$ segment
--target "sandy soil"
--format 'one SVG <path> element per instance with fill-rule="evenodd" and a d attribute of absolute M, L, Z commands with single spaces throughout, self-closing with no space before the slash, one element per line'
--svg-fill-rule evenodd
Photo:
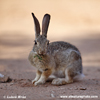
<path fill-rule="evenodd" d="M 7 96 L 21 96 L 25 97 L 26 95 L 26 98 L 20 98 L 23 100 L 40 100 L 38 99 L 55 100 L 60 99 L 60 96 L 69 96 L 71 95 L 76 96 L 74 95 L 81 96 L 85 95 L 94 96 L 98 96 L 98 100 L 100 99 L 100 44 L 100 12 L 99 14 L 100 8 L 100 1 L 91 0 L 83 1 L 74 0 L 68 1 L 70 0 L 64 0 L 62 3 L 60 0 L 56 1 L 49 1 L 45 0 L 41 1 L 38 0 L 34 2 L 35 1 L 29 0 L 20 0 L 15 1 L 11 0 L 7 1 L 5 0 L 1 0 L 0 3 L 0 8 L 1 6 L 0 13 L 1 13 L 0 18 L 0 73 L 1 73 L 8 76 L 12 79 L 12 81 L 5 83 L 0 83 L 0 100 L 7 99 Z M 50 38 L 50 42 L 53 41 L 61 40 L 72 43 L 73 44 L 77 47 L 78 47 L 81 52 L 83 61 L 83 72 L 85 76 L 84 80 L 70 84 L 65 85 L 61 86 L 54 86 L 49 82 L 43 85 L 38 86 L 34 86 L 31 84 L 31 80 L 35 78 L 35 74 L 36 70 L 35 68 L 31 66 L 28 60 L 28 55 L 32 48 L 34 39 L 33 21 L 32 20 L 31 14 L 29 14 L 33 11 L 38 16 L 39 20 L 41 20 L 44 13 L 48 12 L 52 15 L 52 19 L 50 25 L 48 37 L 49 40 Z M 16 100 L 19 98 L 14 98 L 16 99 L 12 99 L 12 100 Z M 45 8 L 45 4 L 47 7 L 49 8 Z M 81 99 L 79 100 L 84 100 L 85 98 Z M 96 98 L 92 100 L 97 100 Z M 51 35 L 56 34 L 53 36 Z"/>

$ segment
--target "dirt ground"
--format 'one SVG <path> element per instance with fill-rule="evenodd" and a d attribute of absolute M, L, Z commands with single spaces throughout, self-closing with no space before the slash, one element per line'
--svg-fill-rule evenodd
<path fill-rule="evenodd" d="M 20 0 L 20 2 L 11 0 L 9 0 L 9 2 L 5 0 L 1 0 L 0 3 L 1 7 L 0 12 L 1 13 L 0 20 L 0 72 L 1 74 L 9 76 L 12 80 L 12 81 L 5 83 L 0 83 L 0 100 L 6 100 L 9 96 L 9 100 L 40 100 L 38 99 L 45 100 L 60 100 L 62 95 L 63 96 L 69 96 L 70 100 L 73 100 L 72 96 L 96 96 L 99 98 L 94 98 L 92 99 L 95 100 L 100 100 L 100 15 L 99 11 L 100 11 L 99 1 L 92 0 L 92 1 L 88 0 L 86 1 L 70 0 L 72 1 L 67 0 L 62 2 L 58 0 L 58 2 L 54 1 L 48 1 L 48 2 L 44 0 L 38 4 L 38 0 L 35 2 L 31 0 L 27 1 L 28 0 Z M 69 84 L 61 86 L 55 86 L 51 85 L 51 82 L 47 82 L 46 84 L 38 86 L 33 86 L 31 82 L 35 77 L 35 75 L 36 69 L 30 65 L 29 61 L 28 60 L 28 55 L 32 48 L 33 47 L 34 35 L 33 21 L 30 13 L 33 12 L 31 11 L 35 12 L 38 17 L 41 21 L 41 18 L 45 12 L 51 13 L 52 17 L 49 30 L 48 33 L 48 38 L 50 42 L 55 41 L 62 40 L 70 43 L 75 45 L 80 51 L 82 55 L 83 63 L 83 72 L 85 76 L 84 80 L 77 82 L 72 83 L 74 84 Z M 40 6 L 42 3 L 42 7 L 41 7 L 37 9 L 36 5 Z M 44 5 L 47 5 L 48 7 L 49 8 L 45 9 Z M 59 15 L 59 14 L 58 10 L 63 12 Z M 85 98 L 81 98 L 78 100 L 85 100 Z M 11 98 L 11 96 L 16 97 L 12 99 Z M 77 100 L 77 98 L 74 98 L 74 100 Z M 93 98 L 89 98 L 89 100 L 90 100 Z M 41 10 L 41 12 L 37 11 Z M 55 7 L 56 4 L 56 9 Z"/>

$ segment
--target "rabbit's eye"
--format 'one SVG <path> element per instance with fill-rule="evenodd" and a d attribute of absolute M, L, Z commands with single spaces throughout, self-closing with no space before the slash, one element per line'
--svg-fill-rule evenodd
<path fill-rule="evenodd" d="M 49 45 L 49 41 L 48 40 L 47 45 Z"/>
<path fill-rule="evenodd" d="M 36 40 L 35 42 L 34 40 L 35 44 L 36 46 L 37 44 Z"/>

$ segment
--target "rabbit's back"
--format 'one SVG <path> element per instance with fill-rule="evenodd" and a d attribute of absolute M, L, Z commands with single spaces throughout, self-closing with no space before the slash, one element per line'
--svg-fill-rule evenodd
<path fill-rule="evenodd" d="M 70 50 L 68 49 L 73 50 L 79 53 L 80 54 L 79 50 L 73 45 L 67 42 L 59 41 L 55 42 L 51 42 L 49 45 L 48 52 L 52 54 L 56 52 L 62 52 L 68 50 L 66 51 Z"/>

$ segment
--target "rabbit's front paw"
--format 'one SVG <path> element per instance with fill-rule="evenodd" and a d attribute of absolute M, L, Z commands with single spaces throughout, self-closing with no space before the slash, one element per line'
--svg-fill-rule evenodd
<path fill-rule="evenodd" d="M 35 80 L 36 79 L 32 80 L 32 84 L 33 84 L 37 81 Z"/>
<path fill-rule="evenodd" d="M 65 79 L 57 78 L 53 80 L 52 83 L 54 85 L 65 85 L 66 83 Z"/>
<path fill-rule="evenodd" d="M 40 85 L 45 83 L 45 81 L 38 81 L 34 83 L 35 86 Z"/>

